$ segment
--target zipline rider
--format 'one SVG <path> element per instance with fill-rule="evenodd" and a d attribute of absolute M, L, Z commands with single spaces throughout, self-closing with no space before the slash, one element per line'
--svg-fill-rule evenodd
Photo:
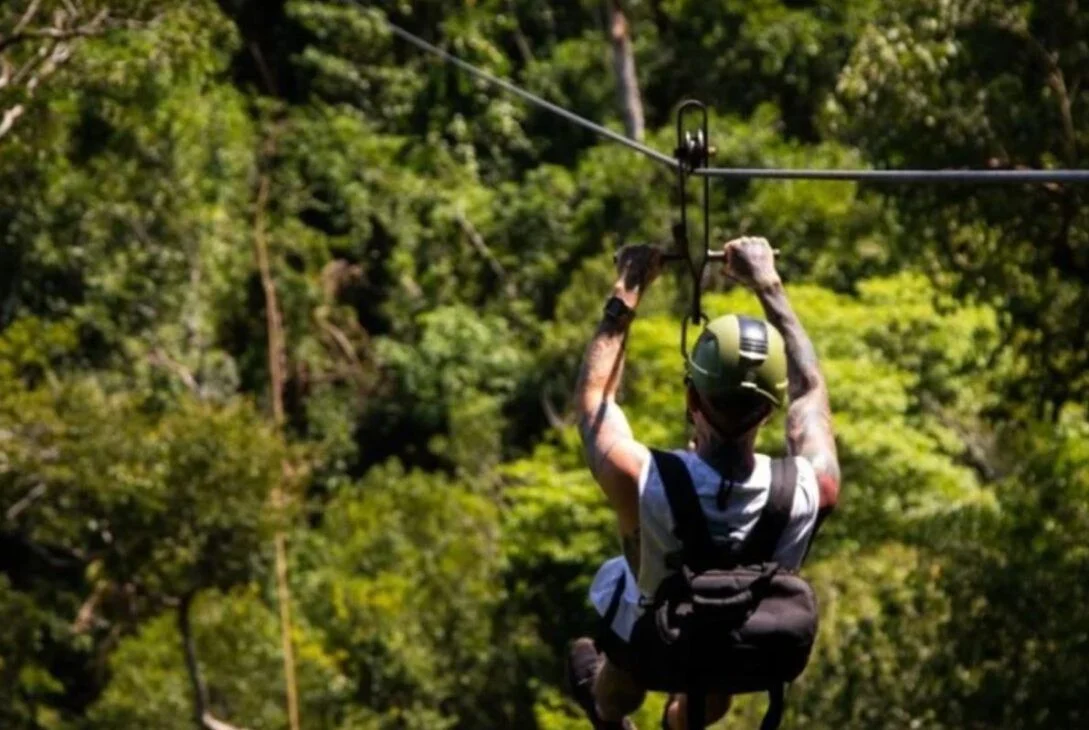
<path fill-rule="evenodd" d="M 819 522 L 837 504 L 839 471 L 826 386 L 811 342 L 788 301 L 774 263 L 774 252 L 764 238 L 739 238 L 724 245 L 725 274 L 752 290 L 761 302 L 768 321 L 730 314 L 707 323 L 690 357 L 686 379 L 686 411 L 695 431 L 692 449 L 653 453 L 636 439 L 616 399 L 624 363 L 625 341 L 640 298 L 660 272 L 661 252 L 645 244 L 623 248 L 617 258 L 619 277 L 602 319 L 585 353 L 576 392 L 580 429 L 590 468 L 617 515 L 625 555 L 603 564 L 591 587 L 591 599 L 606 623 L 597 642 L 585 637 L 573 643 L 568 659 L 569 678 L 575 698 L 597 729 L 633 728 L 626 716 L 641 707 L 662 653 L 650 636 L 654 616 L 644 610 L 671 572 L 670 557 L 681 550 L 671 504 L 676 499 L 674 488 L 665 486 L 661 467 L 672 463 L 670 482 L 691 480 L 710 535 L 738 545 L 763 528 L 756 526 L 779 482 L 789 479 L 788 507 L 780 505 L 781 522 L 770 543 L 775 549 L 758 558 L 797 571 Z M 786 397 L 790 396 L 785 425 L 789 459 L 774 460 L 753 450 L 758 430 Z M 685 726 L 685 695 L 673 694 L 667 703 L 662 727 L 682 730 Z M 707 686 L 706 724 L 721 718 L 730 706 L 730 695 Z"/>

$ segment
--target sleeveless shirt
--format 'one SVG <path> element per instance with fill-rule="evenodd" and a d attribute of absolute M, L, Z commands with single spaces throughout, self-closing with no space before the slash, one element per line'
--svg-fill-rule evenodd
<path fill-rule="evenodd" d="M 651 599 L 660 583 L 670 572 L 666 565 L 666 556 L 680 549 L 680 542 L 673 533 L 674 522 L 661 478 L 652 458 L 648 458 L 639 477 L 640 568 L 639 577 L 633 576 L 625 559 L 621 557 L 610 559 L 599 570 L 590 588 L 590 598 L 598 612 L 604 616 L 620 581 L 624 581 L 617 613 L 611 628 L 621 638 L 628 640 L 635 622 L 641 614 L 641 598 Z M 754 469 L 746 481 L 723 482 L 718 472 L 694 452 L 677 450 L 691 476 L 712 535 L 743 540 L 753 529 L 767 500 L 771 477 L 771 458 L 756 453 Z M 808 459 L 794 457 L 797 469 L 797 483 L 789 521 L 771 558 L 787 569 L 797 570 L 803 561 L 817 522 L 819 494 L 815 473 Z M 727 496 L 723 509 L 719 509 L 719 492 L 724 485 Z"/>

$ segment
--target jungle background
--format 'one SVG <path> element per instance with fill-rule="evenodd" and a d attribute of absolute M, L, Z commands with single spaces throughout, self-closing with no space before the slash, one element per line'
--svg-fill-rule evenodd
<path fill-rule="evenodd" d="M 710 104 L 717 166 L 992 168 L 1089 167 L 1089 10 L 1063 0 L 501 0 L 350 3 L 312 0 L 7 0 L 0 5 L 0 727 L 10 730 L 291 728 L 293 711 L 307 730 L 572 730 L 586 726 L 561 691 L 564 643 L 593 627 L 584 592 L 600 560 L 619 551 L 609 511 L 585 470 L 568 404 L 579 360 L 612 279 L 612 252 L 623 243 L 666 240 L 677 200 L 670 170 L 473 80 L 390 37 L 385 17 L 480 66 L 666 152 L 673 148 L 672 111 L 687 96 Z M 842 505 L 824 529 L 805 570 L 821 597 L 822 630 L 812 664 L 790 693 L 788 728 L 1068 728 L 1089 726 L 1089 190 L 1075 186 L 867 186 L 848 183 L 716 181 L 712 187 L 714 238 L 763 234 L 782 250 L 779 266 L 828 377 L 843 469 Z M 634 326 L 624 400 L 637 434 L 654 445 L 684 443 L 679 326 L 689 286 L 679 272 L 658 282 Z M 754 300 L 711 272 L 707 312 L 758 311 Z M 285 690 L 280 614 L 286 606 L 296 681 Z M 754 727 L 763 705 L 740 701 L 722 726 Z M 782 454 L 782 419 L 767 428 L 760 447 Z M 655 728 L 657 699 L 637 719 Z"/>

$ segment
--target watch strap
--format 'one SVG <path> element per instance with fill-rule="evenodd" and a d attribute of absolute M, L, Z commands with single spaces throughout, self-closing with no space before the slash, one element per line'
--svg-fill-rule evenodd
<path fill-rule="evenodd" d="M 628 326 L 635 316 L 635 309 L 631 307 L 619 296 L 613 295 L 607 301 L 604 307 L 604 316 L 611 321 Z"/>

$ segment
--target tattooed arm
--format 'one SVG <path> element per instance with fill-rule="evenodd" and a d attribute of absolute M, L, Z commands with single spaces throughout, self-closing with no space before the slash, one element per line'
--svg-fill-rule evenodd
<path fill-rule="evenodd" d="M 786 419 L 787 443 L 791 454 L 805 457 L 813 464 L 820 490 L 820 511 L 826 512 L 834 508 L 838 500 L 840 474 L 827 390 L 814 347 L 788 300 L 774 265 L 774 253 L 764 238 L 742 238 L 726 243 L 727 273 L 753 290 L 760 300 L 769 322 L 777 328 L 784 338 L 788 367 L 788 391 L 790 402 Z"/>
<path fill-rule="evenodd" d="M 820 511 L 827 512 L 834 508 L 838 500 L 840 475 L 827 389 L 814 348 L 788 300 L 781 283 L 777 282 L 760 290 L 758 294 L 768 319 L 784 336 L 788 365 L 788 391 L 790 402 L 786 417 L 787 443 L 791 454 L 805 457 L 812 463 L 820 489 Z"/>
<path fill-rule="evenodd" d="M 598 326 L 585 352 L 576 389 L 576 404 L 578 411 L 580 432 L 590 470 L 617 513 L 626 555 L 638 542 L 638 478 L 649 457 L 647 448 L 635 440 L 625 415 L 616 401 L 624 364 L 624 353 L 630 320 L 605 316 Z M 618 253 L 619 278 L 612 293 L 634 310 L 642 294 L 657 275 L 660 260 L 657 250 L 648 246 L 631 246 Z M 636 561 L 631 567 L 638 572 Z"/>

